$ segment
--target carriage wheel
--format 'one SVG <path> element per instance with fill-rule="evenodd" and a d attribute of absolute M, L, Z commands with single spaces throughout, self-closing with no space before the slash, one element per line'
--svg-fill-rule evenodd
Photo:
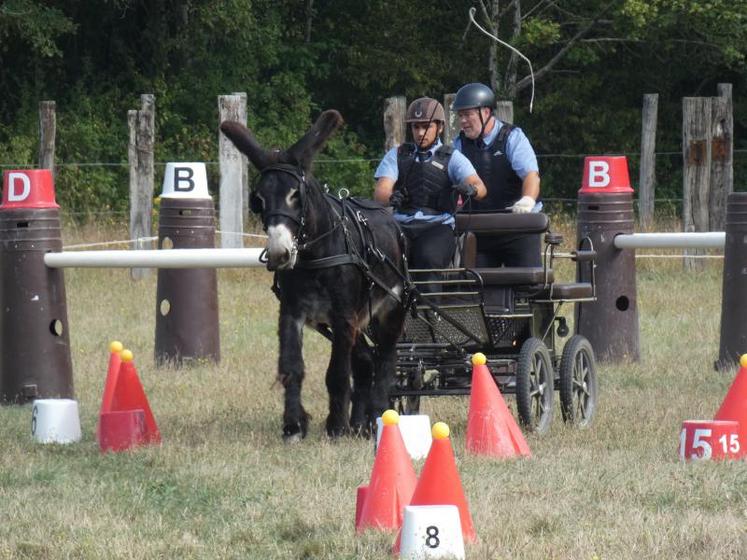
<path fill-rule="evenodd" d="M 520 350 L 517 364 L 516 381 L 516 394 L 517 408 L 519 419 L 523 426 L 529 430 L 542 434 L 549 430 L 553 414 L 553 385 L 554 375 L 549 351 L 543 342 L 537 338 L 531 337 L 524 342 Z"/>
<path fill-rule="evenodd" d="M 559 371 L 559 394 L 563 418 L 566 423 L 580 427 L 587 427 L 591 422 L 596 408 L 597 392 L 596 367 L 594 353 L 591 345 L 587 339 L 580 335 L 575 335 L 568 340 L 563 351 Z"/>

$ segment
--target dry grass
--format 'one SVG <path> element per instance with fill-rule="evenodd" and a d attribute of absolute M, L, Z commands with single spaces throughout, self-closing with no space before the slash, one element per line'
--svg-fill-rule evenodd
<path fill-rule="evenodd" d="M 304 399 L 313 417 L 310 436 L 300 445 L 288 448 L 280 442 L 281 392 L 273 383 L 276 364 L 276 303 L 269 289 L 270 275 L 261 270 L 228 270 L 219 272 L 222 360 L 219 366 L 204 364 L 182 370 L 154 368 L 155 276 L 135 284 L 124 270 L 68 270 L 66 277 L 73 363 L 84 436 L 82 443 L 66 447 L 34 445 L 29 434 L 29 407 L 0 408 L 0 558 L 387 558 L 392 536 L 375 532 L 356 537 L 353 526 L 356 486 L 368 480 L 373 458 L 372 442 L 348 439 L 332 444 L 323 437 L 326 396 L 322 375 L 328 353 L 328 343 L 312 332 L 306 333 L 307 379 Z M 747 553 L 747 462 L 681 464 L 676 456 L 677 437 L 682 420 L 712 416 L 733 378 L 715 373 L 711 365 L 717 356 L 720 307 L 720 262 L 711 263 L 699 277 L 684 274 L 676 261 L 640 261 L 638 281 L 642 355 L 640 364 L 602 365 L 599 413 L 591 430 L 567 430 L 557 418 L 548 436 L 527 438 L 534 456 L 526 461 L 494 461 L 465 455 L 466 398 L 425 399 L 423 408 L 433 419 L 450 423 L 458 465 L 480 541 L 468 548 L 468 558 L 744 558 Z M 106 368 L 108 341 L 121 338 L 132 351 L 163 435 L 163 445 L 130 453 L 101 455 L 93 438 Z M 82 229 L 65 242 L 96 237 Z M 100 237 L 124 239 L 123 231 L 98 232 Z"/>

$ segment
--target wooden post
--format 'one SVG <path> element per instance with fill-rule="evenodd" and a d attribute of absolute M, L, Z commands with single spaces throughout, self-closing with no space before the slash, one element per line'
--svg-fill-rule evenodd
<path fill-rule="evenodd" d="M 55 101 L 41 101 L 39 105 L 40 148 L 39 151 L 39 167 L 42 169 L 49 169 L 54 177 L 55 175 L 55 149 L 56 127 L 56 105 Z"/>
<path fill-rule="evenodd" d="M 653 224 L 655 205 L 655 154 L 658 106 L 658 94 L 644 94 L 643 101 L 642 120 L 641 152 L 639 182 L 639 222 L 642 229 L 649 229 Z"/>
<path fill-rule="evenodd" d="M 130 128 L 130 144 L 128 148 L 128 155 L 130 171 L 130 237 L 133 241 L 133 248 L 137 249 L 140 238 L 152 236 L 152 204 L 154 189 L 154 155 L 155 133 L 155 96 L 151 94 L 141 94 L 141 110 L 128 112 L 128 124 Z M 140 279 L 150 273 L 151 269 L 133 268 L 130 275 L 134 279 Z"/>
<path fill-rule="evenodd" d="M 406 136 L 405 113 L 406 115 L 406 98 L 403 96 L 389 97 L 385 101 L 384 112 L 385 152 L 394 147 L 404 143 Z"/>
<path fill-rule="evenodd" d="M 221 248 L 243 248 L 243 214 L 242 191 L 242 155 L 229 139 L 219 131 L 219 160 L 220 176 L 219 199 L 219 214 L 221 234 Z M 241 122 L 241 97 L 237 95 L 224 95 L 218 97 L 219 119 L 221 123 L 227 120 Z"/>
<path fill-rule="evenodd" d="M 513 124 L 514 118 L 513 105 L 512 101 L 497 101 L 496 104 L 495 114 L 498 120 L 500 120 L 506 123 Z"/>
<path fill-rule="evenodd" d="M 727 197 L 733 190 L 733 114 L 731 84 L 718 84 L 719 97 L 712 98 L 711 117 L 711 129 L 712 133 L 711 146 L 710 191 L 709 201 L 710 223 L 710 231 L 724 231 L 725 227 Z"/>
<path fill-rule="evenodd" d="M 241 154 L 241 163 L 242 207 L 242 214 L 244 222 L 248 221 L 249 213 L 249 181 L 248 158 L 243 154 Z M 240 97 L 239 106 L 239 122 L 246 125 L 248 121 L 247 102 L 247 92 L 235 92 L 232 94 Z"/>
<path fill-rule="evenodd" d="M 458 136 L 460 129 L 458 121 L 457 113 L 451 109 L 456 94 L 454 93 L 444 94 L 445 125 L 443 137 L 444 145 L 451 146 L 454 139 Z"/>
<path fill-rule="evenodd" d="M 709 230 L 709 202 L 712 134 L 711 129 L 711 98 L 699 97 L 697 98 L 683 98 L 683 231 L 688 232 L 702 232 Z M 686 258 L 684 264 L 686 269 L 701 269 L 702 261 Z M 686 250 L 686 254 L 703 254 L 702 250 Z"/>

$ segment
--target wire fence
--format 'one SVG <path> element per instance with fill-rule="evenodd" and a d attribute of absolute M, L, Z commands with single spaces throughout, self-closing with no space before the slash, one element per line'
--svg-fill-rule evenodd
<path fill-rule="evenodd" d="M 56 163 L 56 185 L 58 201 L 66 217 L 77 222 L 98 221 L 112 222 L 127 221 L 129 214 L 129 164 L 125 162 L 61 162 Z M 547 213 L 575 216 L 577 202 L 576 193 L 580 187 L 585 154 L 569 153 L 537 154 L 542 177 L 542 196 Z M 370 197 L 373 190 L 375 169 L 379 158 L 342 158 L 338 159 L 320 159 L 315 162 L 317 176 L 333 193 L 344 188 L 355 195 Z M 656 154 L 656 219 L 673 220 L 682 214 L 682 152 L 663 151 Z M 734 149 L 734 191 L 747 191 L 747 149 Z M 217 161 L 206 161 L 209 190 L 217 200 L 217 186 L 219 182 L 219 165 Z M 628 158 L 631 181 L 635 189 L 638 180 L 639 152 L 622 152 Z M 36 167 L 32 162 L 0 163 L 0 169 Z M 155 164 L 157 183 L 167 162 L 158 160 Z M 637 212 L 637 199 L 634 203 Z M 155 191 L 160 191 L 158 184 Z"/>

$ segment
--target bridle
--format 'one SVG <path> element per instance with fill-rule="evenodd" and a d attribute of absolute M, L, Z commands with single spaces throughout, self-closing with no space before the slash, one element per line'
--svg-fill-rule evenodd
<path fill-rule="evenodd" d="M 336 220 L 334 226 L 312 239 L 308 239 L 308 233 L 306 229 L 307 222 L 306 218 L 308 205 L 308 191 L 310 187 L 303 169 L 295 165 L 279 163 L 261 169 L 258 181 L 268 173 L 274 172 L 287 174 L 294 178 L 297 183 L 301 208 L 299 213 L 290 212 L 283 207 L 266 213 L 265 209 L 256 204 L 252 204 L 252 210 L 261 216 L 263 223 L 263 227 L 266 232 L 269 219 L 276 216 L 284 217 L 294 222 L 298 227 L 297 231 L 293 238 L 293 247 L 292 252 L 298 252 L 307 249 L 322 239 L 333 233 L 341 224 L 341 220 Z M 257 197 L 256 186 L 252 190 L 251 197 Z"/>
<path fill-rule="evenodd" d="M 306 207 L 306 195 L 307 183 L 305 175 L 301 168 L 288 164 L 275 164 L 264 168 L 260 171 L 260 175 L 257 182 L 268 173 L 275 172 L 284 173 L 291 176 L 297 181 L 301 208 L 300 214 L 296 214 L 283 208 L 279 208 L 271 212 L 266 212 L 264 208 L 253 205 L 252 210 L 261 216 L 265 231 L 270 217 L 281 216 L 289 219 L 297 224 L 299 228 L 299 238 L 303 238 L 303 230 L 305 225 Z M 257 197 L 256 183 L 252 190 L 252 197 Z"/>

